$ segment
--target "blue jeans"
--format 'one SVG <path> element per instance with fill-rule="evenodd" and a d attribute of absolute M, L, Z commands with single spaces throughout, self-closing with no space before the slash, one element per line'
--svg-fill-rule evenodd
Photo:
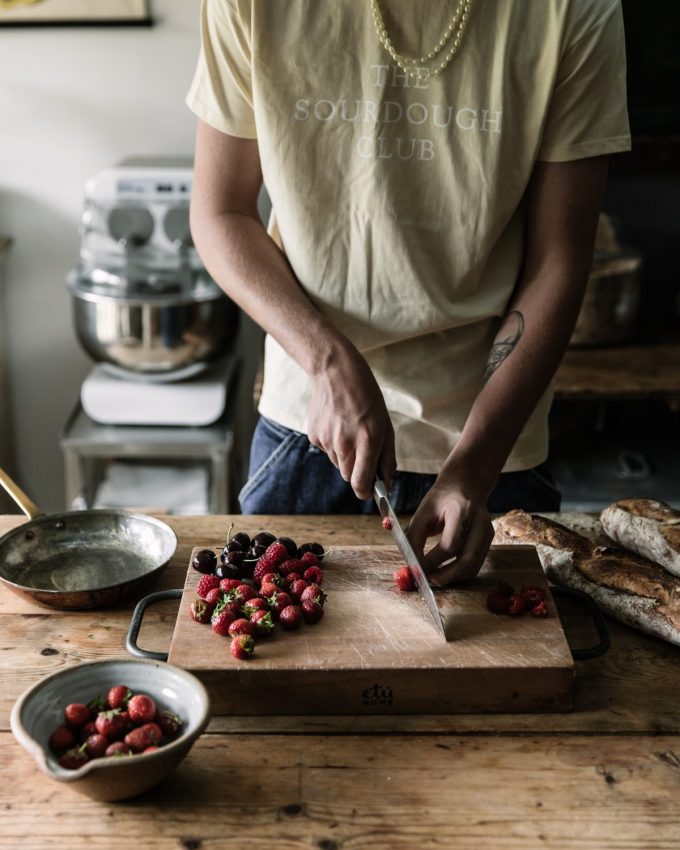
<path fill-rule="evenodd" d="M 256 427 L 251 447 L 249 477 L 239 495 L 242 514 L 377 514 L 374 500 L 359 500 L 324 452 L 311 444 L 306 435 L 289 429 L 261 416 Z M 533 512 L 552 512 L 560 509 L 561 496 L 544 467 L 540 466 L 529 470 L 502 474 L 487 502 L 490 513 L 502 513 L 517 508 Z M 391 500 L 396 513 L 409 515 L 413 513 L 436 479 L 436 475 L 397 471 L 392 485 Z"/>

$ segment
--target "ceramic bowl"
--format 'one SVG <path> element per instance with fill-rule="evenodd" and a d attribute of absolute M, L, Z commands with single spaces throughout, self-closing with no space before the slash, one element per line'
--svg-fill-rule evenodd
<path fill-rule="evenodd" d="M 39 681 L 26 691 L 16 702 L 11 712 L 11 729 L 16 739 L 35 759 L 40 769 L 51 778 L 68 784 L 75 790 L 96 800 L 109 802 L 133 797 L 155 786 L 178 765 L 209 722 L 209 698 L 201 682 L 192 674 L 163 662 L 125 659 L 85 663 L 62 670 Z M 183 719 L 182 733 L 173 741 L 150 753 L 131 756 L 105 757 L 88 762 L 76 770 L 62 768 L 48 746 L 49 735 L 63 722 L 63 710 L 68 703 L 88 702 L 97 696 L 103 695 L 115 684 L 126 684 L 133 693 L 145 693 L 152 697 L 161 709 L 170 709 Z"/>

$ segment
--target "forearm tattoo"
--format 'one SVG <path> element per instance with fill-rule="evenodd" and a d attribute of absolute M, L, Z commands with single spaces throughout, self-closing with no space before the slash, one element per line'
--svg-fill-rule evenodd
<path fill-rule="evenodd" d="M 524 321 L 521 312 L 514 310 L 506 316 L 492 347 L 488 358 L 483 378 L 483 383 L 487 382 L 491 376 L 511 353 L 521 338 L 524 328 Z"/>

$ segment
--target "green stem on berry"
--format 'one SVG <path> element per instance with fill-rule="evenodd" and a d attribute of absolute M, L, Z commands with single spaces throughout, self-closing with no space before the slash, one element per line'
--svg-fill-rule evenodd
<path fill-rule="evenodd" d="M 234 522 L 231 522 L 227 534 L 227 545 L 230 543 L 234 526 Z"/>

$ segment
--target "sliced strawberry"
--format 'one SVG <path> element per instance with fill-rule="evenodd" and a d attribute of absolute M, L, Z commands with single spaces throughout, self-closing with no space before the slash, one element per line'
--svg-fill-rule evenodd
<path fill-rule="evenodd" d="M 399 590 L 403 592 L 410 592 L 415 590 L 415 583 L 408 567 L 404 565 L 396 570 L 392 575 Z"/>

